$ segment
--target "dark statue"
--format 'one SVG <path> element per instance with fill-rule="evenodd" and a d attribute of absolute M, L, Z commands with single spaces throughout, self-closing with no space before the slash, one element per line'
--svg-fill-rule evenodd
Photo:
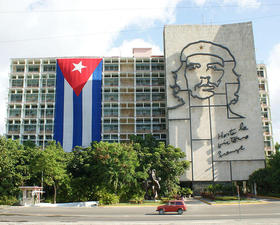
<path fill-rule="evenodd" d="M 159 182 L 161 179 L 160 177 L 156 177 L 156 170 L 154 169 L 150 170 L 149 171 L 149 177 L 145 182 L 145 188 L 146 192 L 145 195 L 145 199 L 151 199 L 156 200 L 158 197 L 158 191 L 160 190 L 160 186 Z"/>

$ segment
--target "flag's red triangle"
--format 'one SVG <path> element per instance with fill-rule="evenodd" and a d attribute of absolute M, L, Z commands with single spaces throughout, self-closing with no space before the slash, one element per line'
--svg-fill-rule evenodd
<path fill-rule="evenodd" d="M 57 59 L 57 62 L 60 69 L 64 77 L 73 89 L 76 95 L 79 96 L 83 88 L 87 82 L 90 76 L 92 75 L 96 68 L 98 66 L 102 59 L 100 58 L 87 59 L 83 58 L 73 58 L 69 59 Z"/>

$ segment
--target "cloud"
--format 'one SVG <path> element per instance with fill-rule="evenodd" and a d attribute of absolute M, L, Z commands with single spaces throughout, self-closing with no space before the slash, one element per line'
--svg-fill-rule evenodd
<path fill-rule="evenodd" d="M 259 8 L 261 4 L 261 1 L 259 0 L 193 0 L 193 1 L 196 5 L 201 6 L 205 5 L 207 3 L 214 3 L 222 5 L 236 5 L 241 8 Z"/>
<path fill-rule="evenodd" d="M 279 77 L 280 66 L 279 61 L 280 63 L 280 43 L 278 43 L 278 44 L 274 46 L 269 56 L 267 68 L 268 80 L 270 96 L 271 109 L 272 117 L 272 122 L 274 138 L 274 142 L 278 141 L 280 144 L 280 104 L 279 91 L 280 75 Z"/>
<path fill-rule="evenodd" d="M 104 0 L 100 1 L 84 0 L 14 0 L 12 1 L 0 1 L 0 21 L 5 21 L 0 24 L 0 30 L 2 31 L 0 35 L 0 81 L 3 88 L 0 91 L 0 134 L 5 133 L 5 124 L 8 90 L 9 58 L 44 57 L 83 56 L 103 56 L 113 52 L 117 55 L 125 53 L 137 45 L 142 46 L 154 47 L 156 51 L 160 52 L 159 47 L 139 39 L 128 41 L 124 41 L 121 46 L 117 47 L 114 44 L 117 39 L 123 40 L 127 39 L 123 30 L 127 30 L 131 29 L 136 35 L 138 31 L 153 27 L 156 24 L 163 24 L 175 22 L 175 13 L 176 5 L 182 0 L 156 0 L 152 1 L 148 0 L 135 1 L 127 0 Z"/>

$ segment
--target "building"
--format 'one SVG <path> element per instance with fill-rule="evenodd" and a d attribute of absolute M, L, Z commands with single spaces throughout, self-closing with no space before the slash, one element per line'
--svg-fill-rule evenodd
<path fill-rule="evenodd" d="M 255 170 L 264 167 L 264 148 L 268 155 L 274 151 L 270 116 L 266 72 L 264 65 L 260 65 L 257 73 L 251 22 L 218 26 L 214 25 L 178 25 L 166 26 L 164 30 L 164 56 L 153 56 L 150 49 L 133 49 L 134 57 L 102 57 L 102 67 L 101 140 L 111 142 L 127 142 L 131 134 L 143 136 L 152 133 L 157 139 L 181 148 L 186 153 L 187 158 L 191 163 L 191 169 L 181 178 L 186 181 L 201 182 L 247 180 L 249 175 Z M 8 138 L 18 139 L 22 142 L 29 140 L 44 147 L 49 141 L 54 139 L 54 122 L 55 114 L 57 58 L 35 58 L 19 59 L 15 58 L 11 61 L 6 134 Z M 205 63 L 205 72 L 210 71 L 208 75 L 200 74 Z M 263 122 L 261 119 L 260 100 L 263 113 Z M 216 81 L 210 81 L 215 77 Z M 82 60 L 87 58 L 78 57 Z M 263 137 L 263 127 L 265 132 Z"/>
<path fill-rule="evenodd" d="M 143 135 L 151 133 L 159 140 L 166 141 L 166 119 L 165 112 L 166 108 L 165 91 L 165 81 L 164 60 L 164 56 L 151 56 L 151 49 L 134 49 L 134 53 L 135 57 L 126 58 L 120 57 L 103 57 L 102 102 L 102 132 L 101 137 L 103 141 L 113 142 L 115 141 L 122 142 L 129 141 L 129 135 L 134 134 Z M 18 139 L 22 142 L 29 140 L 44 147 L 48 141 L 53 140 L 54 128 L 55 98 L 56 76 L 56 58 L 35 58 L 31 59 L 12 59 L 11 61 L 8 103 L 8 114 L 6 128 L 6 134 L 8 138 Z"/>
<path fill-rule="evenodd" d="M 262 117 L 263 130 L 264 138 L 264 142 L 265 152 L 266 156 L 270 156 L 271 154 L 275 153 L 275 151 L 273 139 L 272 125 L 271 114 L 268 84 L 267 77 L 267 73 L 266 66 L 263 64 L 258 64 L 257 67 L 257 73 L 259 85 L 259 93 L 261 105 Z"/>
<path fill-rule="evenodd" d="M 121 90 L 120 82 L 122 87 L 135 89 L 134 84 L 135 79 L 135 86 L 145 88 L 161 88 L 161 93 L 165 93 L 165 71 L 161 67 L 160 74 L 153 72 L 148 76 L 147 72 L 150 74 L 150 68 L 154 60 L 160 62 L 160 66 L 163 67 L 164 60 L 163 56 L 150 57 L 150 55 L 145 57 L 129 58 L 121 58 L 117 57 L 109 58 L 105 58 L 106 69 L 104 68 L 103 84 L 105 89 L 103 93 L 104 97 L 103 136 L 103 141 L 125 141 L 129 139 L 128 135 L 132 133 L 136 134 L 154 133 L 158 139 L 165 141 L 166 137 L 165 99 L 152 106 L 154 111 L 150 112 L 150 96 L 145 95 L 149 101 L 145 106 L 147 110 L 142 112 L 140 108 L 135 113 L 139 117 L 134 124 L 134 113 L 138 105 L 135 106 L 134 99 L 124 111 L 124 106 L 117 100 L 109 100 L 110 95 L 114 95 L 114 99 L 119 99 L 119 91 L 115 94 L 107 93 L 110 88 Z M 44 146 L 48 141 L 53 140 L 53 127 L 55 100 L 54 89 L 55 91 L 56 62 L 55 58 L 40 58 L 36 59 L 11 59 L 7 120 L 6 129 L 7 138 L 18 139 L 22 142 L 30 140 L 39 145 Z M 262 113 L 262 117 L 264 132 L 265 150 L 267 157 L 275 152 L 273 140 L 270 106 L 268 85 L 267 80 L 267 72 L 264 64 L 257 64 L 257 74 L 259 82 L 260 98 Z M 140 76 L 137 72 L 137 79 L 134 76 L 134 65 L 136 71 L 136 61 L 138 73 L 140 69 L 140 61 L 142 66 L 145 60 L 146 67 L 145 74 Z M 119 76 L 119 73 L 127 72 L 122 67 L 126 64 L 131 67 L 129 75 L 124 75 L 129 77 Z M 161 117 L 152 119 L 151 115 L 159 114 L 159 109 L 161 112 Z M 129 113 L 133 115 L 128 122 L 124 113 Z M 144 97 L 138 91 L 137 99 Z M 113 66 L 122 69 L 122 71 L 114 70 Z M 140 116 L 141 112 L 144 115 L 146 111 L 149 116 Z M 153 94 L 152 101 L 157 97 Z M 157 104 L 162 107 L 155 108 Z M 112 127 L 115 132 L 110 132 Z M 152 71 L 155 71 L 155 63 Z M 122 118 L 118 120 L 120 114 Z M 123 93 L 120 98 L 125 96 Z M 125 133 L 119 132 L 125 130 Z M 129 85 L 126 83 L 130 81 Z M 150 91 L 145 93 L 151 93 Z"/>

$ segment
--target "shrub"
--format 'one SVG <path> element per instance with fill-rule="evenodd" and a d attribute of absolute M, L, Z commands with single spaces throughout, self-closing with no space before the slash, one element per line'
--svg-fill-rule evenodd
<path fill-rule="evenodd" d="M 98 200 L 100 205 L 116 204 L 119 203 L 119 196 L 118 196 L 115 194 L 110 193 L 102 191 L 98 191 L 96 194 Z"/>
<path fill-rule="evenodd" d="M 161 200 L 163 203 L 167 203 L 169 200 L 169 198 L 167 197 L 162 197 Z"/>
<path fill-rule="evenodd" d="M 238 200 L 238 197 L 236 196 L 217 196 L 216 195 L 215 200 L 226 201 L 234 200 Z"/>
<path fill-rule="evenodd" d="M 222 194 L 225 195 L 233 195 L 237 194 L 236 187 L 233 185 L 235 184 L 230 183 L 222 185 L 221 190 Z"/>
<path fill-rule="evenodd" d="M 134 194 L 130 200 L 129 201 L 130 203 L 141 204 L 143 202 L 144 198 L 143 194 L 139 195 L 138 194 Z"/>
<path fill-rule="evenodd" d="M 207 188 L 207 189 L 213 196 L 217 196 L 215 195 L 219 193 L 222 191 L 222 185 L 220 184 L 210 184 Z"/>
<path fill-rule="evenodd" d="M 1 196 L 0 199 L 0 205 L 13 205 L 18 204 L 18 201 L 16 197 L 12 196 Z"/>
<path fill-rule="evenodd" d="M 184 188 L 181 188 L 180 192 L 181 196 L 188 196 L 193 194 L 193 190 L 192 192 L 191 188 L 189 188 L 185 187 L 186 188 L 182 187 Z"/>

